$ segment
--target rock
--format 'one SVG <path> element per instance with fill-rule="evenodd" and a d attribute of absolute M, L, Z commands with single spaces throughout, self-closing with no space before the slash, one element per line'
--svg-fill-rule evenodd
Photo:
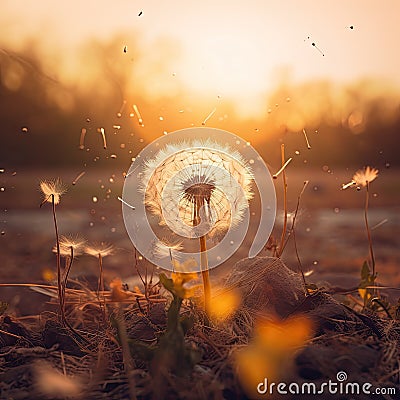
<path fill-rule="evenodd" d="M 297 273 L 289 269 L 285 265 L 279 258 L 267 257 L 255 257 L 250 259 L 244 259 L 236 263 L 223 285 L 225 289 L 234 288 L 240 291 L 242 298 L 242 304 L 252 312 L 257 313 L 262 312 L 273 313 L 282 318 L 284 318 L 291 314 L 296 308 L 305 298 L 305 288 L 301 276 Z"/>

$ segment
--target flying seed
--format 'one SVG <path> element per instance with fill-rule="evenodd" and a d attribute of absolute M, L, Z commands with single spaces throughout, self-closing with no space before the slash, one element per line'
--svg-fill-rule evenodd
<path fill-rule="evenodd" d="M 304 128 L 303 128 L 302 132 L 303 132 L 305 140 L 306 140 L 307 148 L 310 149 L 311 149 L 311 146 L 308 139 L 307 134 Z"/>
<path fill-rule="evenodd" d="M 85 137 L 87 131 L 86 128 L 82 128 L 81 130 L 79 146 L 79 149 L 83 150 L 85 147 L 84 143 Z"/>
<path fill-rule="evenodd" d="M 131 208 L 133 210 L 135 210 L 135 207 L 131 205 L 124 200 L 120 197 L 118 196 L 117 198 L 124 204 Z"/>
<path fill-rule="evenodd" d="M 87 172 L 83 171 L 79 173 L 74 180 L 73 179 L 72 185 L 76 185 L 77 181 Z"/>
<path fill-rule="evenodd" d="M 315 42 L 312 42 L 312 46 L 316 48 L 322 55 L 323 57 L 324 55 L 324 54 L 321 49 L 317 46 L 316 46 Z"/>
<path fill-rule="evenodd" d="M 384 219 L 369 229 L 373 230 L 379 227 L 388 222 L 388 219 L 386 218 Z"/>
<path fill-rule="evenodd" d="M 104 128 L 99 128 L 99 130 L 97 130 L 101 133 L 103 142 L 103 148 L 106 149 L 107 149 L 107 144 L 106 139 L 105 132 Z"/>
<path fill-rule="evenodd" d="M 292 158 L 289 158 L 279 170 L 278 172 L 273 175 L 273 179 L 277 179 L 277 178 L 284 170 L 287 166 L 292 160 Z"/>
<path fill-rule="evenodd" d="M 138 15 L 140 17 L 143 13 L 141 10 Z"/>
<path fill-rule="evenodd" d="M 123 49 L 123 52 L 126 53 L 127 53 L 127 46 L 125 45 Z"/>
<path fill-rule="evenodd" d="M 127 102 L 126 100 L 123 100 L 123 102 L 121 106 L 119 112 L 118 110 L 117 117 L 119 117 L 120 118 Z"/>
<path fill-rule="evenodd" d="M 207 121 L 213 116 L 216 111 L 216 109 L 215 107 L 203 121 L 202 124 L 203 126 L 206 125 Z"/>
<path fill-rule="evenodd" d="M 136 104 L 133 104 L 133 107 L 134 111 L 136 114 L 137 115 L 139 124 L 141 125 L 143 124 L 143 120 L 141 115 Z"/>

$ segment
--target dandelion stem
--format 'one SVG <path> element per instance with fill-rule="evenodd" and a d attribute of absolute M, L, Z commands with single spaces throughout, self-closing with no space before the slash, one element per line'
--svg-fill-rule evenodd
<path fill-rule="evenodd" d="M 59 303 L 60 313 L 63 324 L 65 323 L 64 307 L 63 306 L 64 302 L 63 301 L 63 296 L 61 280 L 61 264 L 60 247 L 58 229 L 57 221 L 56 217 L 55 200 L 54 194 L 51 194 L 52 208 L 56 239 L 56 248 L 57 252 L 56 256 L 57 274 L 58 297 Z"/>
<path fill-rule="evenodd" d="M 211 294 L 209 274 L 208 265 L 208 261 L 206 243 L 206 238 L 207 237 L 203 236 L 199 238 L 200 243 L 201 271 L 203 283 L 204 290 L 205 310 L 208 316 L 209 315 L 210 309 Z"/>
<path fill-rule="evenodd" d="M 373 280 L 375 283 L 375 277 L 376 279 L 375 272 L 375 259 L 373 250 L 371 234 L 369 226 L 368 216 L 369 198 L 369 183 L 367 180 L 366 185 L 366 198 L 365 202 L 364 215 L 367 233 L 369 245 L 369 250 L 371 259 L 372 269 L 372 274 Z"/>
<path fill-rule="evenodd" d="M 200 265 L 203 283 L 204 293 L 204 304 L 205 310 L 207 315 L 209 315 L 210 310 L 211 292 L 209 275 L 208 264 L 206 238 L 205 234 L 199 238 L 200 248 Z M 205 205 L 205 201 L 204 196 L 196 195 L 194 198 L 194 213 L 195 211 L 193 222 L 196 227 L 200 222 L 200 211 L 201 207 Z"/>
<path fill-rule="evenodd" d="M 98 289 L 98 297 L 101 309 L 102 309 L 103 317 L 104 321 L 106 318 L 106 303 L 104 295 L 104 286 L 103 269 L 103 265 L 102 256 L 100 252 L 98 255 L 99 264 L 99 268 Z"/>
<path fill-rule="evenodd" d="M 304 181 L 303 187 L 297 199 L 297 202 L 296 207 L 292 221 L 291 227 L 288 234 L 286 239 L 282 248 L 282 253 L 287 243 L 291 234 L 293 234 L 293 239 L 296 256 L 298 261 L 300 270 L 302 277 L 303 282 L 305 289 L 307 295 L 308 293 L 306 287 L 306 282 L 302 264 L 300 258 L 298 251 L 295 230 L 295 225 L 299 209 L 301 198 L 309 182 L 308 180 Z"/>
<path fill-rule="evenodd" d="M 283 251 L 286 234 L 287 224 L 287 186 L 285 169 L 283 168 L 285 164 L 285 150 L 283 142 L 281 145 L 281 156 L 282 170 L 283 192 L 284 217 L 283 224 L 281 239 L 281 240 L 278 253 L 278 257 L 280 257 L 281 256 Z"/>

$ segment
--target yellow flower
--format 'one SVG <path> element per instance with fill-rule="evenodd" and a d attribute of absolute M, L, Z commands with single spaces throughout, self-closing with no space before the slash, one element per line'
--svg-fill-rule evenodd
<path fill-rule="evenodd" d="M 119 278 L 115 278 L 110 282 L 111 294 L 111 301 L 122 302 L 127 300 L 131 300 L 135 298 L 132 292 L 125 291 L 123 288 L 121 279 Z"/>
<path fill-rule="evenodd" d="M 193 281 L 198 279 L 198 275 L 195 273 L 188 273 L 176 272 L 171 274 L 171 278 L 173 282 L 173 290 L 176 295 L 181 298 L 184 299 L 190 298 L 195 296 L 197 292 L 201 285 L 197 284 L 193 284 L 192 280 Z"/>
<path fill-rule="evenodd" d="M 370 183 L 377 178 L 379 170 L 375 169 L 368 166 L 363 170 L 358 170 L 353 177 L 353 181 L 354 181 L 356 185 L 362 186 L 366 186 Z"/>
<path fill-rule="evenodd" d="M 241 301 L 241 297 L 238 291 L 233 289 L 229 290 L 216 288 L 214 289 L 217 293 L 211 298 L 210 316 L 214 322 L 221 322 L 227 319 L 233 315 L 240 305 Z"/>
<path fill-rule="evenodd" d="M 52 203 L 54 197 L 54 204 L 58 204 L 60 201 L 61 195 L 63 195 L 66 191 L 67 190 L 65 186 L 59 178 L 56 178 L 58 179 L 48 181 L 44 180 L 40 182 L 40 188 L 43 194 L 44 198 L 43 203 L 48 202 Z"/>
<path fill-rule="evenodd" d="M 264 381 L 265 377 L 272 382 L 284 379 L 286 374 L 290 373 L 290 369 L 293 363 L 293 358 L 298 348 L 303 347 L 312 334 L 312 325 L 310 320 L 305 317 L 299 316 L 295 316 L 283 321 L 267 321 L 259 322 L 255 328 L 255 335 L 249 345 L 237 351 L 234 358 L 237 370 L 238 377 L 245 391 L 250 398 L 258 398 L 259 394 L 256 391 L 258 384 Z"/>

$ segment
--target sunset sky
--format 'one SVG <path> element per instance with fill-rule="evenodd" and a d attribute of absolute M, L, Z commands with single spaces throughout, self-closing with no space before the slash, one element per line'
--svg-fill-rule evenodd
<path fill-rule="evenodd" d="M 94 0 L 81 1 L 27 0 L 2 0 L 0 19 L 2 30 L 0 44 L 2 48 L 18 51 L 26 47 L 26 43 L 33 43 L 40 49 L 49 74 L 69 83 L 82 81 L 83 70 L 87 61 L 81 52 L 89 40 L 110 41 L 118 35 L 120 39 L 114 51 L 120 58 L 125 45 L 135 42 L 135 51 L 128 45 L 126 56 L 135 66 L 135 73 L 143 91 L 152 99 L 170 94 L 172 76 L 188 95 L 221 96 L 239 104 L 242 112 L 257 113 L 264 104 L 258 100 L 286 80 L 289 84 L 323 78 L 337 83 L 349 83 L 365 77 L 384 79 L 395 87 L 400 86 L 398 41 L 400 37 L 400 2 L 396 0 L 350 0 L 346 1 L 310 0 L 252 0 L 241 2 L 204 0 L 200 1 L 118 0 L 114 1 Z"/>

